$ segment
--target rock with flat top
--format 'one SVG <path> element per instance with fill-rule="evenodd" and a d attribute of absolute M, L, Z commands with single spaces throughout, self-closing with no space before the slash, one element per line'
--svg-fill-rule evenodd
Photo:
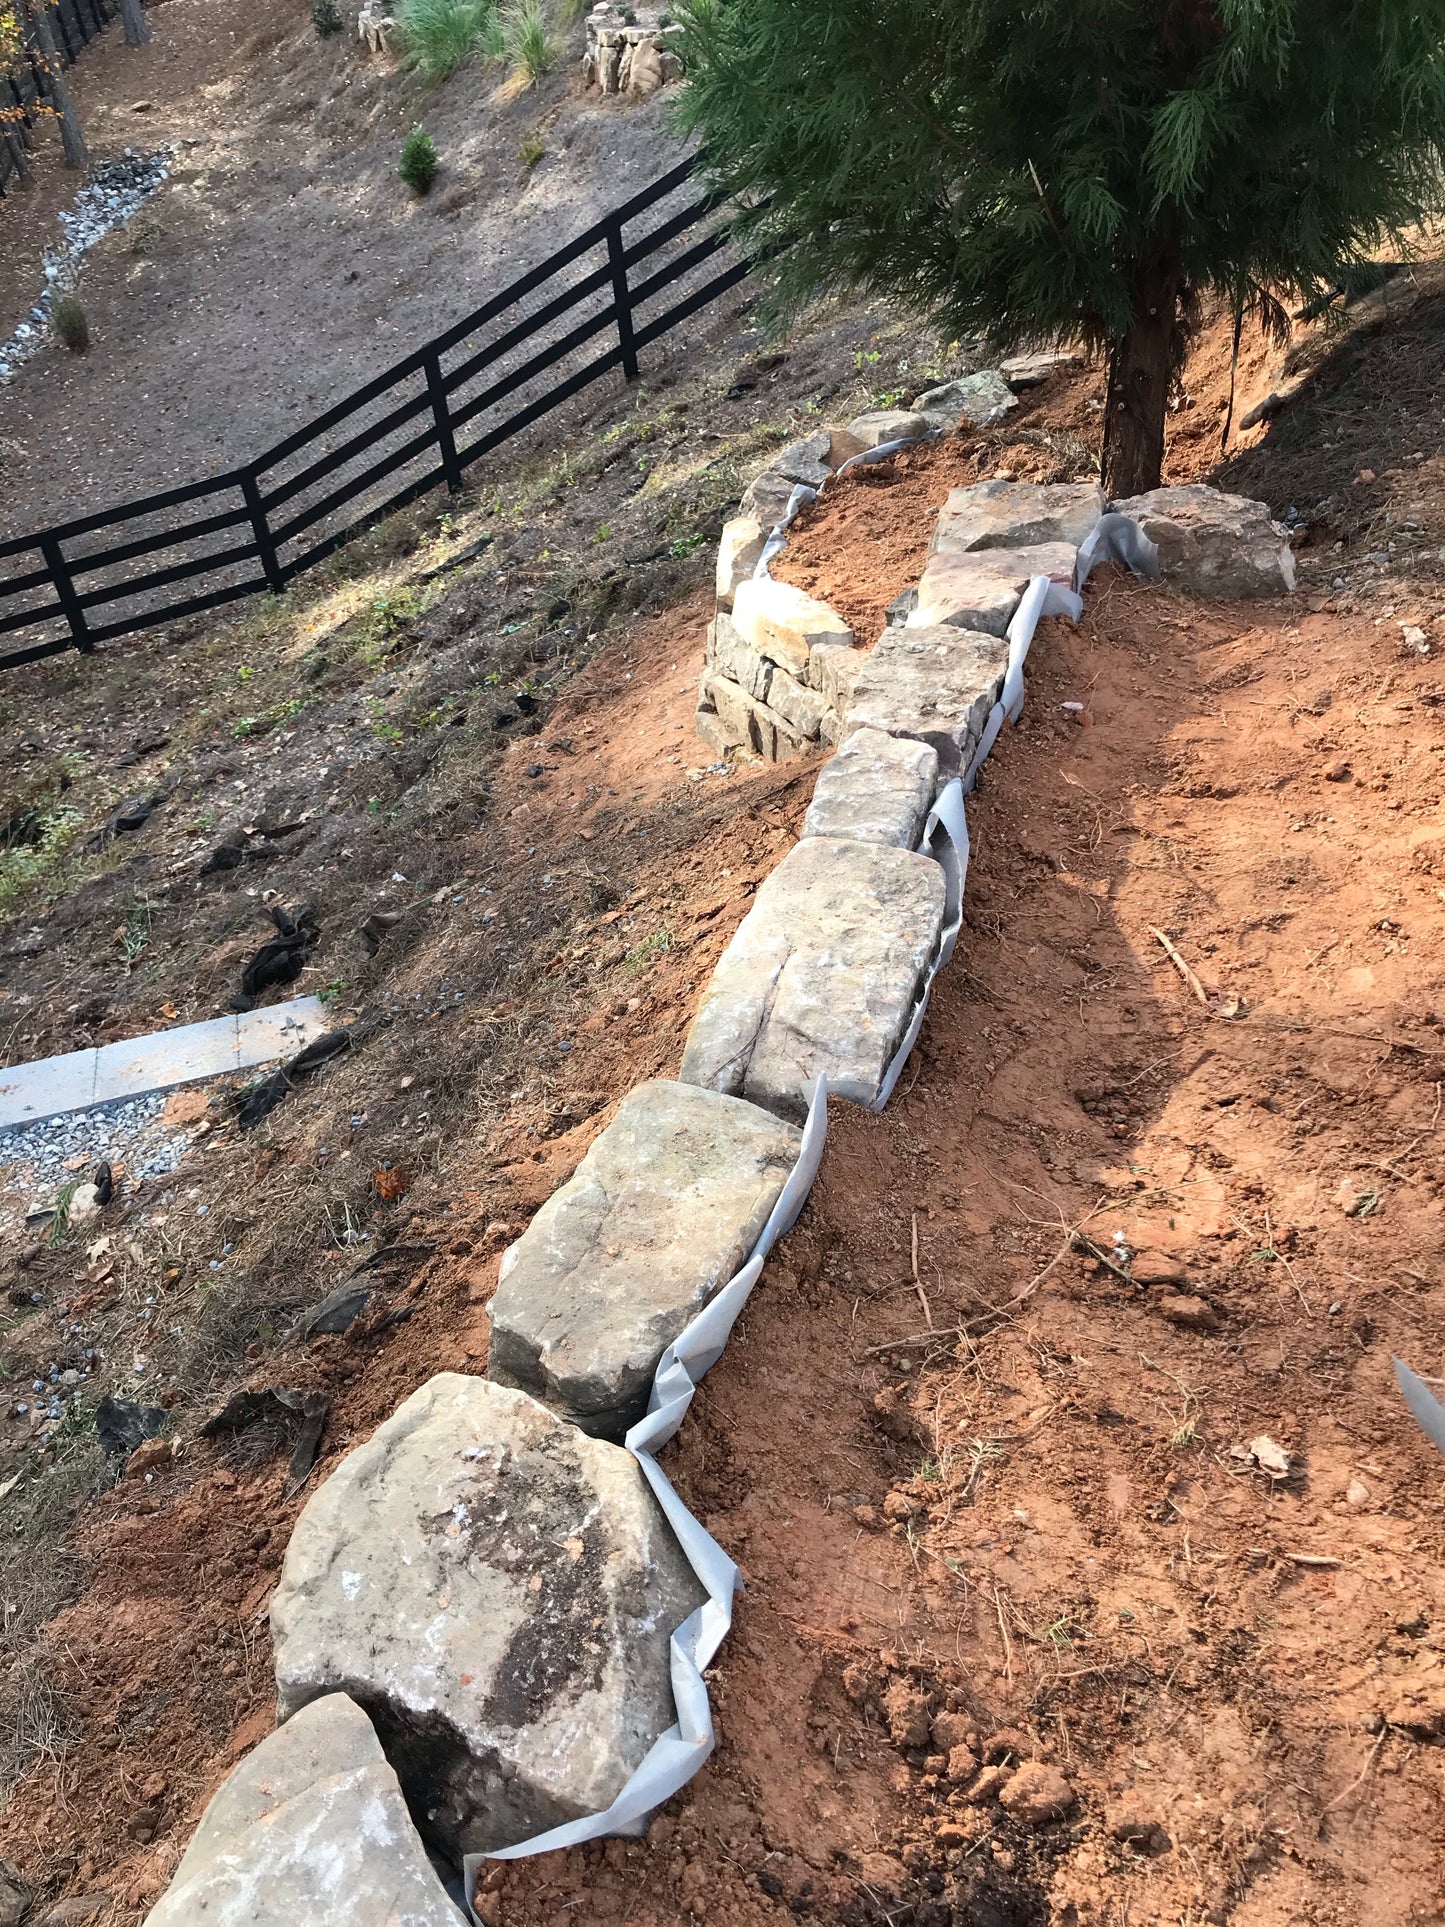
<path fill-rule="evenodd" d="M 718 719 L 722 733 L 739 748 L 766 761 L 783 761 L 805 754 L 817 746 L 816 741 L 799 732 L 781 712 L 749 695 L 741 686 L 720 675 L 709 673 L 704 676 L 701 693 L 703 701 Z"/>
<path fill-rule="evenodd" d="M 873 1103 L 907 1026 L 941 930 L 944 908 L 944 872 L 931 859 L 905 850 L 836 838 L 810 837 L 796 845 L 767 880 L 714 972 L 686 1041 L 682 1080 L 749 1100 L 778 1115 L 802 1122 L 817 1075 L 825 1072 L 834 1088 L 859 1103 Z"/>
<path fill-rule="evenodd" d="M 720 715 L 705 683 L 700 691 L 698 704 L 694 716 L 694 731 L 698 738 L 722 760 L 727 760 L 747 746 L 744 737 L 738 734 L 734 726 Z"/>
<path fill-rule="evenodd" d="M 953 427 L 964 425 L 981 428 L 997 422 L 1018 405 L 1012 390 L 997 370 L 986 370 L 941 384 L 915 397 L 911 405 L 913 410 L 928 417 L 934 426 Z"/>
<path fill-rule="evenodd" d="M 846 730 L 869 729 L 919 741 L 933 748 L 938 757 L 940 782 L 963 772 L 971 761 L 989 714 L 1000 697 L 1008 659 L 1008 644 L 996 635 L 945 626 L 932 629 L 889 629 L 863 663 L 853 685 L 844 721 Z"/>
<path fill-rule="evenodd" d="M 477 1378 L 444 1372 L 420 1387 L 314 1494 L 295 1526 L 270 1611 L 280 1714 L 287 1718 L 323 1694 L 345 1691 L 368 1712 L 412 1808 L 451 1859 L 517 1842 L 558 1823 L 606 1808 L 674 1716 L 669 1670 L 669 1638 L 704 1596 L 635 1460 L 622 1448 L 588 1436 L 524 1393 Z"/>
<path fill-rule="evenodd" d="M 826 430 L 788 446 L 772 458 L 770 470 L 794 482 L 820 489 L 841 464 L 870 445 L 853 434 L 850 426 L 848 430 Z"/>
<path fill-rule="evenodd" d="M 685 1083 L 652 1079 L 631 1091 L 567 1184 L 553 1194 L 502 1260 L 499 1286 L 491 1302 L 490 1378 L 532 1393 L 592 1433 L 618 1440 L 644 1412 L 661 1353 L 747 1259 L 797 1158 L 802 1136 L 795 1128 L 750 1104 Z"/>
<path fill-rule="evenodd" d="M 1193 483 L 1116 501 L 1110 507 L 1137 520 L 1146 536 L 1158 547 L 1162 573 L 1199 596 L 1229 599 L 1275 596 L 1295 590 L 1296 570 L 1291 548 L 1282 528 L 1271 519 L 1266 504 Z"/>
<path fill-rule="evenodd" d="M 1081 366 L 1081 358 L 1076 352 L 1055 350 L 1021 354 L 1000 361 L 998 373 L 1014 392 L 1025 390 L 1042 384 L 1057 374 L 1071 371 Z"/>
<path fill-rule="evenodd" d="M 916 604 L 905 620 L 908 628 L 932 629 L 945 624 L 1003 636 L 1031 579 L 1038 574 L 1071 586 L 1076 558 L 1076 548 L 1070 543 L 1046 543 L 1038 546 L 1013 549 L 990 548 L 967 552 L 943 550 L 930 556 L 918 585 Z"/>
<path fill-rule="evenodd" d="M 708 630 L 706 661 L 709 667 L 738 685 L 749 695 L 760 701 L 766 701 L 775 665 L 743 641 L 727 611 L 719 610 Z"/>
<path fill-rule="evenodd" d="M 1093 484 L 1041 485 L 991 480 L 951 490 L 938 518 L 929 553 L 1029 549 L 1045 544 L 1066 543 L 1076 550 L 1092 531 L 1106 509 L 1103 488 Z"/>
<path fill-rule="evenodd" d="M 757 520 L 767 535 L 771 534 L 774 528 L 785 517 L 796 483 L 770 468 L 757 477 L 744 491 L 740 505 L 740 515 Z"/>
<path fill-rule="evenodd" d="M 930 433 L 933 425 L 927 417 L 916 411 L 892 410 L 873 410 L 860 415 L 848 423 L 846 433 L 857 442 L 860 449 L 873 449 L 892 442 L 921 440 Z"/>
<path fill-rule="evenodd" d="M 719 545 L 716 569 L 716 597 L 719 608 L 730 609 L 738 583 L 752 575 L 761 557 L 767 533 L 755 516 L 738 516 L 724 525 Z"/>
<path fill-rule="evenodd" d="M 829 836 L 914 849 L 938 787 L 938 755 L 931 745 L 869 729 L 855 730 L 819 774 L 802 832 L 804 837 Z"/>
<path fill-rule="evenodd" d="M 334 1692 L 309 1704 L 244 1758 L 213 1796 L 166 1892 L 148 1917 L 145 1927 L 332 1927 L 462 1927 L 462 1916 L 452 1904 L 429 1862 L 392 1769 L 364 1712 L 346 1695 Z"/>
<path fill-rule="evenodd" d="M 755 577 L 740 584 L 735 592 L 732 619 L 739 638 L 756 652 L 791 673 L 800 683 L 808 680 L 810 653 L 814 647 L 852 646 L 852 631 L 829 605 L 790 584 L 767 577 Z"/>

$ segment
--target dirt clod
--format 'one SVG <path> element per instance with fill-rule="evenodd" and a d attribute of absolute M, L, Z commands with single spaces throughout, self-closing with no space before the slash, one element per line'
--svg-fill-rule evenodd
<path fill-rule="evenodd" d="M 1034 1761 L 1022 1765 L 999 1792 L 999 1801 L 1007 1813 L 1021 1825 L 1032 1828 L 1044 1825 L 1069 1813 L 1076 1804 L 1076 1794 L 1060 1769 L 1050 1764 Z"/>

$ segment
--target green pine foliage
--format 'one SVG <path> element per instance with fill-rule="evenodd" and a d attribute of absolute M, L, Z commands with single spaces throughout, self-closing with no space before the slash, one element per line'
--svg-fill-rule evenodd
<path fill-rule="evenodd" d="M 1278 319 L 1280 293 L 1311 293 L 1440 207 L 1445 107 L 1445 0 L 946 0 L 686 0 L 684 130 L 703 136 L 715 182 L 743 205 L 738 231 L 750 249 L 781 247 L 773 268 L 783 311 L 827 290 L 861 289 L 899 299 L 958 334 L 984 333 L 1013 344 L 1070 335 L 1109 349 L 1121 381 L 1150 321 L 1172 366 L 1199 296 L 1211 292 Z"/>
<path fill-rule="evenodd" d="M 422 127 L 414 127 L 406 137 L 402 146 L 398 171 L 402 180 L 417 196 L 426 196 L 434 181 L 439 167 L 439 157 L 431 136 Z"/>
<path fill-rule="evenodd" d="M 337 0 L 315 0 L 312 11 L 312 20 L 314 29 L 319 37 L 323 39 L 331 37 L 341 32 L 344 24 Z"/>
<path fill-rule="evenodd" d="M 55 336 L 66 349 L 73 353 L 84 354 L 89 348 L 88 320 L 81 302 L 73 294 L 65 294 L 55 302 L 51 312 L 51 322 Z"/>

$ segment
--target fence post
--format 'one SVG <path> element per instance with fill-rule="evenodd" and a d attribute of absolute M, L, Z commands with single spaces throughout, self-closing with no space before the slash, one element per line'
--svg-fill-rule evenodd
<path fill-rule="evenodd" d="M 461 466 L 457 454 L 439 354 L 436 350 L 428 350 L 424 357 L 424 367 L 431 404 L 435 420 L 443 470 L 448 493 L 459 494 L 462 488 Z"/>
<path fill-rule="evenodd" d="M 75 648 L 82 653 L 93 653 L 94 647 L 69 567 L 64 557 L 59 538 L 52 533 L 42 536 L 39 543 L 56 590 L 60 608 L 68 622 Z"/>
<path fill-rule="evenodd" d="M 621 220 L 614 216 L 607 225 L 607 243 L 620 348 L 625 379 L 630 382 L 638 380 L 639 370 L 634 340 L 630 294 L 627 279 Z"/>
<path fill-rule="evenodd" d="M 285 583 L 255 472 L 248 471 L 240 477 L 240 486 L 249 514 L 264 574 L 270 591 L 278 596 L 284 591 Z"/>

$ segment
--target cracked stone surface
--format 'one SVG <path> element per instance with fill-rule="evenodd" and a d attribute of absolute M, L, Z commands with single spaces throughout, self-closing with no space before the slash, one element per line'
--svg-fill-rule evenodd
<path fill-rule="evenodd" d="M 433 1870 L 371 1723 L 345 1694 L 332 1693 L 311 1703 L 245 1757 L 212 1798 L 165 1894 L 147 1918 L 147 1927 L 289 1927 L 345 1921 L 353 1927 L 462 1927 L 463 1916 L 450 1900 Z"/>
<path fill-rule="evenodd" d="M 902 1038 L 941 930 L 945 899 L 944 872 L 931 859 L 906 850 L 836 838 L 808 837 L 795 846 L 758 890 L 756 902 L 720 960 L 687 1038 L 680 1077 L 708 1089 L 736 1095 L 799 1123 L 804 1119 L 815 1077 L 824 1072 L 837 1089 L 857 1102 L 872 1103 Z"/>
<path fill-rule="evenodd" d="M 753 697 L 729 679 L 710 672 L 704 676 L 701 687 L 702 710 L 697 720 L 699 733 L 703 735 L 703 718 L 709 711 L 717 717 L 721 735 L 731 744 L 768 761 L 783 761 L 806 753 L 816 745 L 805 736 L 779 711 Z"/>
<path fill-rule="evenodd" d="M 834 836 L 910 849 L 915 847 L 938 787 L 938 752 L 929 744 L 867 728 L 852 733 L 819 775 L 804 822 L 802 836 Z"/>
<path fill-rule="evenodd" d="M 1008 642 L 994 635 L 946 626 L 928 629 L 910 627 L 887 630 L 854 681 L 845 719 L 845 732 L 864 728 L 918 740 L 932 747 L 937 755 L 941 782 L 965 770 L 976 749 L 989 714 L 1000 697 L 1008 659 Z"/>
<path fill-rule="evenodd" d="M 343 1690 L 369 1715 L 417 1818 L 451 1859 L 505 1845 L 608 1805 L 674 1715 L 669 1672 L 669 1636 L 702 1601 L 703 1592 L 631 1455 L 576 1428 L 524 1393 L 473 1377 L 443 1372 L 418 1389 L 312 1496 L 295 1527 L 270 1611 L 280 1714 L 289 1717 L 320 1695 Z"/>
<path fill-rule="evenodd" d="M 1032 548 L 1043 544 L 1066 543 L 1076 550 L 1093 530 L 1105 509 L 1105 494 L 1099 485 L 1079 484 L 1040 485 L 991 480 L 951 490 L 939 515 L 929 554 Z"/>
<path fill-rule="evenodd" d="M 630 1092 L 567 1184 L 552 1195 L 503 1259 L 499 1287 L 491 1302 L 490 1378 L 532 1392 L 591 1432 L 616 1439 L 643 1414 L 661 1352 L 746 1261 L 797 1159 L 802 1136 L 794 1127 L 747 1103 L 684 1083 L 653 1079 Z"/>
<path fill-rule="evenodd" d="M 1016 549 L 985 548 L 977 551 L 942 550 L 930 556 L 918 585 L 916 602 L 905 623 L 908 628 L 932 629 L 944 624 L 1003 636 L 1032 576 L 1042 574 L 1067 585 L 1072 579 L 1077 552 L 1071 543 L 1048 543 Z"/>
<path fill-rule="evenodd" d="M 752 575 L 762 554 L 767 532 L 755 516 L 739 516 L 725 524 L 720 540 L 716 568 L 716 594 L 718 606 L 729 609 L 738 583 Z"/>
<path fill-rule="evenodd" d="M 928 434 L 932 424 L 926 416 L 915 411 L 895 410 L 873 410 L 854 418 L 847 426 L 847 434 L 856 440 L 860 448 L 872 449 L 894 441 L 919 439 Z"/>
<path fill-rule="evenodd" d="M 1294 591 L 1297 573 L 1289 542 L 1264 503 L 1218 491 L 1205 485 L 1194 484 L 1158 490 L 1112 503 L 1112 508 L 1137 520 L 1148 537 L 1158 546 L 1162 573 L 1201 596 L 1228 599 L 1275 596 Z"/>
<path fill-rule="evenodd" d="M 815 646 L 852 646 L 853 636 L 846 623 L 829 605 L 784 582 L 756 577 L 739 584 L 735 593 L 732 620 L 743 643 L 793 675 L 800 683 L 808 680 L 810 653 Z"/>

